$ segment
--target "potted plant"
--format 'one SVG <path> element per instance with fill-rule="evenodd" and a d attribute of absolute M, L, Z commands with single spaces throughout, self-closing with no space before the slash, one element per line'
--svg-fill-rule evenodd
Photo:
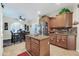
<path fill-rule="evenodd" d="M 61 14 L 70 13 L 71 12 L 68 8 L 65 8 L 61 9 L 62 10 L 58 13 Z"/>

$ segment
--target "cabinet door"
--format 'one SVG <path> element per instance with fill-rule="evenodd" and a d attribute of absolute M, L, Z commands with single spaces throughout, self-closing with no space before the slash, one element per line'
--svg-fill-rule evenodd
<path fill-rule="evenodd" d="M 50 24 L 50 28 L 54 27 L 53 26 L 53 20 L 51 18 L 49 22 Z"/>
<path fill-rule="evenodd" d="M 64 16 L 65 15 L 58 15 L 56 18 L 56 25 L 57 23 L 56 27 L 64 27 L 65 25 L 64 21 L 65 23 Z"/>
<path fill-rule="evenodd" d="M 56 45 L 61 46 L 61 39 L 62 39 L 61 35 L 57 35 Z"/>
<path fill-rule="evenodd" d="M 56 28 L 58 24 L 56 19 L 54 19 L 53 22 L 53 27 Z"/>
<path fill-rule="evenodd" d="M 35 44 L 37 43 L 32 42 L 31 49 L 31 51 L 32 55 L 37 56 L 39 56 L 40 55 L 39 50 L 39 45 Z"/>
<path fill-rule="evenodd" d="M 72 18 L 72 13 L 69 13 L 65 14 L 65 27 L 72 27 L 72 23 L 73 19 L 72 21 L 73 16 Z"/>
<path fill-rule="evenodd" d="M 50 43 L 52 44 L 56 44 L 56 35 L 51 35 L 50 38 Z"/>
<path fill-rule="evenodd" d="M 32 38 L 31 43 L 31 54 L 35 56 L 41 55 L 38 53 L 40 52 L 39 47 L 40 49 L 39 45 L 39 41 Z"/>
<path fill-rule="evenodd" d="M 68 47 L 67 45 L 68 49 L 72 50 L 76 50 L 76 36 L 75 35 L 72 35 L 68 36 L 68 42 L 67 40 Z"/>
<path fill-rule="evenodd" d="M 27 50 L 30 51 L 31 50 L 30 46 L 31 42 L 30 43 L 31 38 L 30 37 L 26 37 L 26 45 L 25 45 Z"/>
<path fill-rule="evenodd" d="M 66 35 L 62 35 L 61 43 L 61 47 L 66 48 L 67 48 L 67 36 Z"/>
<path fill-rule="evenodd" d="M 56 27 L 56 18 L 52 18 L 49 23 L 50 23 L 50 28 Z"/>

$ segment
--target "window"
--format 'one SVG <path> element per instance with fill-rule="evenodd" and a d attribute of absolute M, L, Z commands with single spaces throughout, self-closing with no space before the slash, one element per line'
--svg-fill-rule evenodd
<path fill-rule="evenodd" d="M 4 30 L 8 30 L 8 23 L 6 23 L 8 22 L 4 23 Z"/>

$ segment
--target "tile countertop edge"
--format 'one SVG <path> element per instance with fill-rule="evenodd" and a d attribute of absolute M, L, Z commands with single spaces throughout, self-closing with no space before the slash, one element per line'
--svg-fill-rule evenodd
<path fill-rule="evenodd" d="M 49 36 L 43 35 L 44 36 L 40 35 L 36 36 L 30 35 L 25 35 L 35 39 L 39 40 L 43 40 L 47 38 L 49 38 Z"/>

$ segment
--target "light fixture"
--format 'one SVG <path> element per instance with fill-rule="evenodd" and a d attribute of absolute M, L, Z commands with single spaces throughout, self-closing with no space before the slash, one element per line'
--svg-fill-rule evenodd
<path fill-rule="evenodd" d="M 21 20 L 25 21 L 25 18 L 21 16 L 19 16 L 20 21 L 23 21 Z"/>
<path fill-rule="evenodd" d="M 4 8 L 4 4 L 2 3 L 1 2 L 1 7 Z"/>

